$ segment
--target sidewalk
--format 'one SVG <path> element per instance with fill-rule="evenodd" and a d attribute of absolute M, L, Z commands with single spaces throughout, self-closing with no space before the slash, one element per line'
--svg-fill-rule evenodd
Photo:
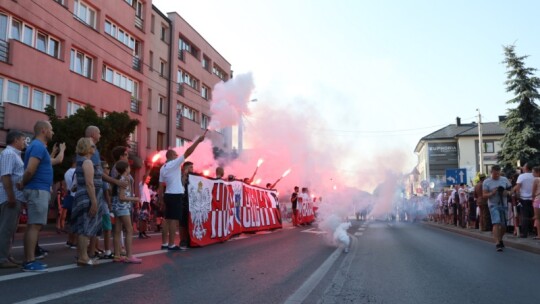
<path fill-rule="evenodd" d="M 477 229 L 469 229 L 458 227 L 451 225 L 437 223 L 435 222 L 428 221 L 421 223 L 437 228 L 449 231 L 463 235 L 493 243 L 492 233 L 489 231 L 481 231 Z M 503 239 L 505 246 L 508 247 L 526 251 L 537 254 L 540 254 L 540 240 L 534 240 L 532 236 L 525 238 L 519 238 L 510 233 L 506 233 Z"/>

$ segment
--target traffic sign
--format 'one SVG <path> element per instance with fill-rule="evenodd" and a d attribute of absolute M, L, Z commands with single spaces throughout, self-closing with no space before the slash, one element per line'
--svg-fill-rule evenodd
<path fill-rule="evenodd" d="M 466 168 L 458 168 L 456 169 L 446 169 L 446 184 L 449 185 L 454 185 L 463 183 L 466 184 L 467 182 Z"/>

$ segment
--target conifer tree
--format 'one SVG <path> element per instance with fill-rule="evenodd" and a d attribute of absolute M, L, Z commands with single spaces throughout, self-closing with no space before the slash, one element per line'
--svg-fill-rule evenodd
<path fill-rule="evenodd" d="M 515 45 L 504 46 L 505 59 L 502 63 L 506 64 L 507 70 L 506 91 L 514 94 L 514 98 L 507 101 L 507 104 L 517 104 L 516 108 L 508 109 L 506 118 L 503 124 L 506 130 L 501 142 L 501 150 L 498 155 L 499 162 L 507 172 L 517 166 L 518 160 L 522 165 L 526 162 L 535 165 L 540 165 L 540 110 L 535 101 L 540 98 L 538 91 L 540 84 L 540 78 L 533 76 L 537 69 L 525 66 L 525 60 L 529 56 L 517 56 L 515 52 Z"/>

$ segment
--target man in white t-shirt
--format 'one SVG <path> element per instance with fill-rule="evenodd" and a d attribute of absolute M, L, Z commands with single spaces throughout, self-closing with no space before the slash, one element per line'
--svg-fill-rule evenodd
<path fill-rule="evenodd" d="M 182 203 L 184 200 L 185 190 L 182 181 L 182 173 L 180 169 L 183 162 L 193 153 L 196 148 L 204 139 L 204 134 L 194 141 L 190 147 L 186 149 L 183 155 L 179 156 L 175 150 L 169 149 L 166 153 L 166 158 L 167 160 L 160 170 L 159 183 L 160 181 L 159 192 L 159 207 L 165 207 L 165 218 L 167 222 L 168 230 L 168 244 L 163 243 L 160 249 L 167 249 L 172 251 L 181 250 L 180 246 L 175 245 L 175 236 L 177 227 L 179 223 L 182 211 Z"/>
<path fill-rule="evenodd" d="M 528 234 L 532 231 L 532 219 L 534 215 L 534 211 L 532 205 L 532 190 L 534 179 L 531 166 L 527 162 L 522 168 L 522 173 L 518 177 L 516 185 L 514 188 L 515 193 L 518 195 L 519 201 L 521 205 L 520 216 L 520 233 L 519 237 L 523 238 L 527 238 Z"/>

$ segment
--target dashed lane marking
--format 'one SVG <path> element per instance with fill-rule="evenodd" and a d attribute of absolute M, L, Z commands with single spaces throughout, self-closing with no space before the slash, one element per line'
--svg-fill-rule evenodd
<path fill-rule="evenodd" d="M 59 292 L 35 298 L 30 299 L 23 301 L 15 303 L 17 304 L 28 304 L 41 303 L 61 298 L 75 294 L 95 289 L 133 279 L 143 276 L 142 274 L 131 274 L 124 276 L 120 277 L 80 287 Z"/>

